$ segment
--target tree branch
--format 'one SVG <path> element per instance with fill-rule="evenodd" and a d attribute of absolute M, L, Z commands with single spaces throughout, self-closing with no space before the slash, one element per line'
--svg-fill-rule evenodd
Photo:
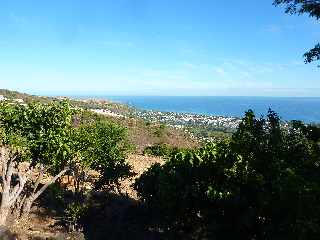
<path fill-rule="evenodd" d="M 10 200 L 9 200 L 12 204 L 15 203 L 15 202 L 19 196 L 21 194 L 28 179 L 29 178 L 24 176 L 20 173 L 18 173 L 19 178 L 19 182 L 15 187 L 10 197 Z"/>
<path fill-rule="evenodd" d="M 49 186 L 50 185 L 53 183 L 59 178 L 66 173 L 69 169 L 70 168 L 66 168 L 63 170 L 58 174 L 54 177 L 47 183 L 39 189 L 39 192 L 38 190 L 35 194 L 34 193 L 32 197 L 33 201 L 37 199 Z"/>

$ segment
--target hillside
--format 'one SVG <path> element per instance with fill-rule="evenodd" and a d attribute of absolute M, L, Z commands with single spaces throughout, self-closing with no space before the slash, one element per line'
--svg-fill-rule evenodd
<path fill-rule="evenodd" d="M 127 129 L 130 142 L 133 146 L 136 153 L 142 153 L 145 147 L 157 144 L 166 144 L 170 146 L 181 148 L 189 148 L 197 146 L 199 143 L 186 132 L 156 121 L 152 122 L 146 120 L 134 114 L 134 109 L 124 104 L 116 103 L 111 101 L 98 99 L 79 99 L 64 97 L 54 97 L 38 96 L 5 89 L 0 89 L 0 95 L 10 100 L 17 99 L 22 99 L 25 103 L 38 102 L 46 103 L 52 101 L 60 101 L 66 99 L 75 107 L 90 111 L 88 117 L 93 119 L 104 118 L 119 123 Z M 107 112 L 112 114 L 104 114 Z M 103 112 L 96 112 L 100 110 Z"/>
<path fill-rule="evenodd" d="M 144 223 L 144 219 L 128 219 L 136 210 L 140 212 L 139 205 L 140 201 L 132 185 L 137 177 L 141 175 L 154 163 L 163 163 L 164 159 L 160 157 L 156 157 L 142 154 L 145 148 L 153 145 L 162 144 L 170 147 L 185 148 L 192 148 L 198 146 L 198 142 L 185 132 L 162 123 L 156 122 L 151 122 L 135 116 L 131 114 L 132 109 L 128 106 L 108 101 L 94 100 L 82 100 L 68 99 L 73 107 L 83 109 L 82 114 L 85 121 L 95 121 L 99 119 L 106 119 L 111 122 L 114 122 L 126 128 L 129 141 L 132 148 L 126 159 L 134 174 L 131 178 L 121 179 L 119 187 L 107 192 L 96 192 L 97 195 L 91 199 L 95 201 L 92 215 L 88 222 L 85 235 L 92 239 L 103 238 L 111 233 L 116 235 L 109 238 L 116 239 L 118 234 L 127 234 L 131 231 L 138 239 L 150 238 L 150 232 L 143 229 Z M 82 239 L 80 232 L 70 233 L 69 227 L 60 222 L 61 217 L 64 213 L 56 202 L 61 201 L 68 197 L 69 191 L 59 189 L 57 193 L 56 186 L 52 186 L 45 194 L 35 205 L 30 216 L 28 229 L 21 228 L 20 224 L 9 227 L 11 231 L 17 234 L 18 239 Z M 1 95 L 7 99 L 12 100 L 22 99 L 24 103 L 37 102 L 46 103 L 52 101 L 59 101 L 66 98 L 41 97 L 7 90 L 1 90 Z M 125 233 L 122 231 L 128 227 L 132 229 Z M 96 173 L 92 173 L 91 177 L 94 178 Z M 99 215 L 93 212 L 99 210 Z M 111 112 L 116 115 L 105 114 Z M 97 109 L 103 110 L 101 114 Z M 101 209 L 106 212 L 100 213 Z M 44 184 L 47 180 L 41 183 Z"/>
<path fill-rule="evenodd" d="M 27 103 L 35 101 L 46 102 L 52 101 L 54 99 L 50 97 L 32 95 L 15 91 L 13 91 L 5 89 L 0 89 L 0 95 L 1 95 L 6 98 L 11 100 L 16 99 L 21 99 L 25 102 Z"/>
<path fill-rule="evenodd" d="M 319 231 L 319 155 L 320 129 L 313 125 L 307 125 L 300 121 L 293 121 L 284 125 L 276 112 L 269 110 L 265 118 L 257 118 L 252 110 L 247 111 L 239 124 L 237 118 L 155 112 L 147 112 L 140 118 L 125 110 L 126 106 L 99 100 L 73 100 L 69 102 L 58 102 L 63 98 L 49 99 L 49 104 L 37 103 L 26 105 L 23 99 L 14 99 L 19 95 L 12 95 L 12 101 L 1 98 L 0 118 L 2 190 L 0 236 L 8 229 L 22 239 L 211 239 L 215 236 L 231 238 L 253 239 L 266 233 L 276 237 L 285 234 L 285 239 L 290 239 L 297 233 L 291 229 L 294 225 L 303 239 L 317 239 Z M 185 131 L 184 127 L 198 124 L 199 128 L 211 125 L 214 131 L 226 125 L 234 132 L 227 141 L 200 143 Z M 313 224 L 317 230 L 309 230 L 308 226 L 294 224 L 305 220 Z M 94 108 L 79 107 L 79 104 L 95 104 Z M 285 229 L 278 234 L 278 221 Z M 31 96 L 36 102 L 38 97 Z M 114 109 L 108 108 L 111 103 Z"/>

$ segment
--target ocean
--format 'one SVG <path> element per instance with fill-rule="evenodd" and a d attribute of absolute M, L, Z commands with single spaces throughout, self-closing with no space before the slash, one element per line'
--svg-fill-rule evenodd
<path fill-rule="evenodd" d="M 200 97 L 169 97 L 165 96 L 161 97 L 155 96 L 106 96 L 104 97 L 98 97 L 112 100 L 118 102 L 128 104 L 135 107 L 146 110 L 154 110 L 171 112 L 205 114 L 204 115 L 243 117 L 245 110 L 251 109 L 255 112 L 256 116 L 266 115 L 269 108 L 278 113 L 282 120 L 301 120 L 308 123 L 320 123 L 320 98 L 294 97 L 224 97 L 220 96 Z"/>

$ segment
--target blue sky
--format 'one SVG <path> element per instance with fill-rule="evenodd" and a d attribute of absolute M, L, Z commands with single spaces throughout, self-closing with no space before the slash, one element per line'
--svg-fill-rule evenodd
<path fill-rule="evenodd" d="M 228 1 L 208 0 L 59 0 L 52 1 L 34 0 L 0 0 L 0 88 L 5 88 L 39 94 L 76 94 L 133 95 L 193 95 L 300 96 L 320 96 L 320 69 L 314 64 L 304 65 L 302 54 L 320 40 L 320 23 L 305 16 L 287 16 L 283 9 L 274 7 L 271 0 L 232 0 Z"/>

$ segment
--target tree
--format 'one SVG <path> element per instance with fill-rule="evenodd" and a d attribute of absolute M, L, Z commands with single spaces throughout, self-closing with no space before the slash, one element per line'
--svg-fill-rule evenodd
<path fill-rule="evenodd" d="M 320 18 L 320 1 L 318 0 L 275 0 L 273 4 L 277 6 L 280 5 L 285 5 L 286 7 L 286 13 L 293 14 L 307 14 L 311 17 L 315 17 L 318 21 Z M 315 45 L 316 46 L 304 54 L 305 59 L 305 63 L 311 63 L 311 62 L 320 60 L 320 44 L 320 43 L 319 43 Z"/>
<path fill-rule="evenodd" d="M 119 179 L 131 175 L 131 168 L 126 161 L 126 154 L 129 149 L 129 145 L 127 141 L 126 129 L 116 124 L 109 121 L 100 119 L 95 122 L 89 123 L 84 123 L 74 128 L 72 133 L 71 150 L 73 153 L 73 172 L 75 184 L 75 192 L 82 191 L 83 184 L 88 178 L 88 169 L 93 170 L 99 173 L 99 176 L 94 183 L 97 190 L 105 186 L 110 186 L 110 184 L 118 184 Z"/>
<path fill-rule="evenodd" d="M 126 133 L 125 128 L 113 123 L 109 123 L 105 121 L 97 122 L 94 127 L 95 139 L 94 145 L 98 147 L 92 153 L 93 158 L 94 156 L 94 161 L 92 161 L 92 168 L 100 173 L 100 177 L 95 184 L 96 188 L 100 188 L 112 183 L 118 184 L 118 180 L 122 178 L 131 175 L 131 167 L 126 162 L 126 153 L 129 148 L 128 142 L 126 142 Z"/>
<path fill-rule="evenodd" d="M 12 105 L 8 103 L 1 103 L 0 108 L 0 119 L 1 137 L 0 146 L 1 150 L 0 155 L 2 167 L 2 177 L 1 181 L 2 193 L 2 197 L 0 209 L 0 225 L 5 225 L 9 214 L 13 213 L 19 218 L 23 218 L 27 217 L 34 202 L 48 187 L 51 184 L 68 171 L 67 163 L 70 159 L 69 148 L 69 138 L 72 121 L 73 111 L 67 102 L 55 102 L 47 104 L 34 103 L 27 106 L 18 105 Z M 54 174 L 45 184 L 42 183 L 44 177 L 49 174 Z"/>
<path fill-rule="evenodd" d="M 210 144 L 200 149 L 176 154 L 162 165 L 158 164 L 154 165 L 136 181 L 135 187 L 151 213 L 150 222 L 153 227 L 159 228 L 175 237 L 195 239 L 318 239 L 320 232 L 320 145 L 320 130 L 314 126 L 306 126 L 300 122 L 293 122 L 288 126 L 283 126 L 278 116 L 270 109 L 266 118 L 256 118 L 253 111 L 248 111 L 230 140 L 216 144 Z"/>

